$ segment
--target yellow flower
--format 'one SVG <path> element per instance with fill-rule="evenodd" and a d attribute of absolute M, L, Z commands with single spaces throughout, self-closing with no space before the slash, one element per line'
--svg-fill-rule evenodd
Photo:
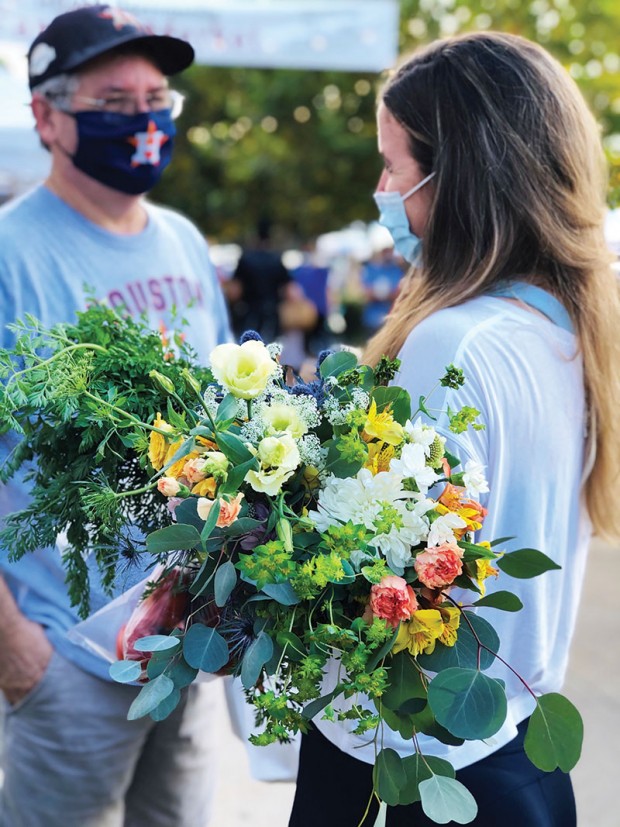
<path fill-rule="evenodd" d="M 200 497 L 205 497 L 207 496 L 213 498 L 215 495 L 217 484 L 213 477 L 209 477 L 200 481 L 193 486 L 190 492 Z"/>
<path fill-rule="evenodd" d="M 160 470 L 165 463 L 166 456 L 168 451 L 168 443 L 164 435 L 151 430 L 150 434 L 148 455 L 152 466 L 156 471 Z M 169 432 L 173 432 L 173 427 L 162 419 L 160 411 L 158 414 L 152 426 L 161 430 Z"/>
<path fill-rule="evenodd" d="M 486 585 L 484 581 L 489 577 L 492 576 L 496 578 L 499 576 L 499 570 L 493 567 L 488 559 L 479 559 L 481 558 L 475 560 L 476 568 L 476 581 L 480 589 L 481 595 L 484 596 L 486 592 Z M 484 541 L 477 544 L 490 548 L 490 544 Z"/>
<path fill-rule="evenodd" d="M 435 609 L 421 609 L 414 612 L 410 621 L 400 624 L 398 634 L 392 652 L 395 654 L 406 649 L 415 657 L 421 653 L 429 654 L 433 652 L 437 640 L 442 634 L 444 630 L 444 623 L 440 611 Z"/>
<path fill-rule="evenodd" d="M 456 643 L 457 637 L 457 631 L 460 624 L 461 612 L 456 606 L 441 606 L 439 610 L 442 619 L 443 629 L 439 637 L 439 641 L 446 646 L 452 646 Z"/>
<path fill-rule="evenodd" d="M 378 442 L 368 444 L 368 459 L 364 465 L 364 467 L 370 470 L 374 475 L 382 471 L 388 471 L 391 459 L 395 456 L 395 449 L 393 445 L 388 445 Z"/>
<path fill-rule="evenodd" d="M 249 340 L 240 345 L 229 343 L 217 346 L 210 354 L 210 365 L 214 376 L 227 390 L 237 398 L 252 399 L 260 395 L 265 389 L 269 379 L 277 369 L 278 365 L 271 357 L 264 343 L 256 340 Z"/>
<path fill-rule="evenodd" d="M 198 451 L 194 450 L 173 463 L 166 471 L 167 476 L 178 478 L 183 473 L 186 463 L 200 456 L 202 454 Z M 165 465 L 171 461 L 175 454 L 181 447 L 184 443 L 184 439 L 179 439 L 169 445 L 165 459 L 164 464 Z"/>
<path fill-rule="evenodd" d="M 367 443 L 374 438 L 391 445 L 398 445 L 404 440 L 404 430 L 402 426 L 394 420 L 389 408 L 389 406 L 380 413 L 377 412 L 377 408 L 376 401 L 373 399 L 368 413 L 362 436 Z"/>

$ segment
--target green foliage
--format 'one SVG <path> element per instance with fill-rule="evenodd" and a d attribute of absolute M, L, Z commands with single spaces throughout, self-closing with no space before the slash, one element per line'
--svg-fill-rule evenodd
<path fill-rule="evenodd" d="M 269 214 L 287 237 L 304 238 L 344 226 L 355 220 L 375 220 L 376 210 L 371 197 L 381 170 L 376 145 L 375 100 L 384 78 L 375 74 L 194 66 L 174 82 L 189 98 L 178 125 L 174 166 L 154 191 L 155 198 L 188 214 L 207 232 L 224 241 L 240 240 L 253 231 L 258 217 Z M 610 203 L 620 199 L 620 61 L 617 34 L 620 29 L 620 7 L 615 0 L 546 0 L 537 4 L 508 0 L 401 0 L 400 51 L 405 53 L 442 35 L 488 28 L 519 34 L 538 42 L 558 58 L 576 80 L 602 126 L 612 171 Z"/>
<path fill-rule="evenodd" d="M 538 698 L 536 709 L 530 719 L 524 743 L 525 751 L 531 761 L 539 768 L 547 772 L 551 772 L 558 768 L 567 773 L 573 769 L 580 757 L 583 734 L 583 724 L 580 714 L 568 699 L 557 693 L 549 693 Z"/>
<path fill-rule="evenodd" d="M 485 739 L 496 733 L 505 721 L 507 705 L 505 692 L 500 682 L 475 669 L 449 668 L 436 675 L 430 683 L 428 689 L 428 701 L 438 722 L 452 733 L 458 737 L 471 740 Z"/>
<path fill-rule="evenodd" d="M 228 645 L 224 639 L 215 629 L 199 623 L 193 623 L 183 637 L 183 654 L 187 663 L 192 667 L 207 672 L 215 672 L 224 667 L 229 659 Z"/>
<path fill-rule="evenodd" d="M 88 611 L 88 574 L 84 559 L 87 551 L 92 551 L 103 574 L 103 585 L 111 588 L 119 560 L 130 564 L 142 554 L 126 527 L 131 522 L 145 535 L 165 522 L 166 504 L 151 484 L 138 499 L 123 494 L 149 485 L 151 473 L 140 458 L 149 440 L 145 423 L 152 422 L 157 411 L 167 409 L 167 394 L 149 376 L 155 370 L 179 389 L 185 387 L 180 373 L 189 367 L 201 383 L 210 379 L 210 372 L 193 364 L 193 353 L 185 349 L 179 358 L 166 361 L 159 335 L 148 330 L 141 322 L 119 316 L 114 310 L 94 302 L 86 311 L 77 313 L 77 321 L 47 330 L 31 317 L 12 326 L 17 339 L 13 349 L 0 351 L 0 371 L 7 380 L 0 388 L 0 420 L 3 432 L 12 428 L 22 435 L 21 443 L 0 472 L 3 481 L 25 470 L 24 463 L 36 456 L 36 466 L 28 472 L 34 481 L 30 505 L 6 518 L 0 538 L 13 560 L 36 549 L 55 545 L 57 535 L 66 530 L 69 546 L 64 559 L 71 600 L 84 616 Z"/>
<path fill-rule="evenodd" d="M 455 779 L 435 774 L 429 779 L 420 782 L 420 795 L 423 811 L 430 819 L 440 824 L 446 824 L 453 821 L 460 824 L 466 824 L 472 822 L 476 817 L 478 808 L 474 798 L 464 785 Z"/>
<path fill-rule="evenodd" d="M 562 568 L 548 557 L 548 556 L 536 549 L 520 549 L 513 552 L 507 553 L 497 559 L 496 564 L 503 572 L 513 577 L 523 579 L 531 578 L 539 575 L 547 571 L 558 570 Z"/>

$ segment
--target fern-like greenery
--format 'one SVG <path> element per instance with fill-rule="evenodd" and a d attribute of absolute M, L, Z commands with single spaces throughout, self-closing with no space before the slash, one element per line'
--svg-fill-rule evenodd
<path fill-rule="evenodd" d="M 86 310 L 77 314 L 77 322 L 46 329 L 32 316 L 11 326 L 16 338 L 14 347 L 0 352 L 0 435 L 15 431 L 21 438 L 0 469 L 0 480 L 5 481 L 22 472 L 33 483 L 29 506 L 6 517 L 0 535 L 0 543 L 14 560 L 36 549 L 54 545 L 58 534 L 65 531 L 70 545 L 64 556 L 69 595 L 84 617 L 88 612 L 88 576 L 85 558 L 87 552 L 94 553 L 106 587 L 112 588 L 120 558 L 131 558 L 134 548 L 127 529 L 130 524 L 145 535 L 161 526 L 166 516 L 166 503 L 150 482 L 152 473 L 145 460 L 149 428 L 157 412 L 170 410 L 170 397 L 148 376 L 154 369 L 173 382 L 179 408 L 197 406 L 196 388 L 187 388 L 181 372 L 188 369 L 202 387 L 213 379 L 209 371 L 197 365 L 194 353 L 179 341 L 179 355 L 173 358 L 164 351 L 160 337 L 143 324 L 95 302 Z M 135 496 L 118 496 L 137 489 L 142 492 Z"/>

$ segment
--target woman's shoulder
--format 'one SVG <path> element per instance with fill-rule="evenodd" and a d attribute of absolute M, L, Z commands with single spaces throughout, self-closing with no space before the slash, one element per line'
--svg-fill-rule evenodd
<path fill-rule="evenodd" d="M 488 296 L 480 296 L 457 305 L 443 308 L 434 312 L 419 323 L 409 334 L 403 347 L 404 352 L 416 348 L 448 350 L 455 352 L 480 340 L 488 337 L 492 339 L 497 335 L 499 329 L 505 330 L 511 319 L 511 307 L 507 303 Z"/>

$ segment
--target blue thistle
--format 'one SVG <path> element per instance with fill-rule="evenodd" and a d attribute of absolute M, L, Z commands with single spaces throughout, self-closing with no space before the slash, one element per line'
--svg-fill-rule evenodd
<path fill-rule="evenodd" d="M 247 341 L 253 340 L 263 342 L 262 336 L 256 331 L 251 329 L 246 331 L 240 336 L 239 340 L 239 344 L 243 344 Z"/>

